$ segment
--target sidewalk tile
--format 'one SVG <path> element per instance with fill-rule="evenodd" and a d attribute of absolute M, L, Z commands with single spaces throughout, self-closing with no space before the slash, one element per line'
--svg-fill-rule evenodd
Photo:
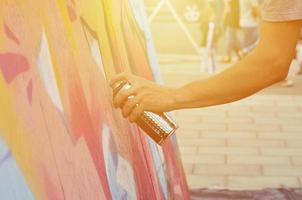
<path fill-rule="evenodd" d="M 262 154 L 262 155 L 271 156 L 301 156 L 302 154 L 302 148 L 260 148 L 260 150 Z"/>
<path fill-rule="evenodd" d="M 226 124 L 220 123 L 187 123 L 187 124 L 182 126 L 182 128 L 189 128 L 194 130 L 209 131 L 226 131 Z"/>
<path fill-rule="evenodd" d="M 248 124 L 240 123 L 242 124 L 232 123 L 227 124 L 229 132 L 230 131 L 251 131 L 280 131 L 280 126 L 277 124 L 256 124 L 258 125 L 252 124 Z"/>
<path fill-rule="evenodd" d="M 201 118 L 201 122 L 204 123 L 212 122 L 213 124 L 213 122 L 226 123 L 251 123 L 253 122 L 251 117 L 226 117 L 210 116 L 202 116 Z"/>
<path fill-rule="evenodd" d="M 190 130 L 180 129 L 176 131 L 176 134 L 177 138 L 181 139 L 182 138 L 196 138 L 196 139 L 200 137 L 200 131 L 198 130 Z"/>
<path fill-rule="evenodd" d="M 251 117 L 255 118 L 268 117 L 274 117 L 276 116 L 276 112 L 254 112 L 256 111 L 252 112 L 240 112 L 234 111 L 230 111 L 226 113 L 229 115 L 227 116 L 234 117 Z"/>
<path fill-rule="evenodd" d="M 277 176 L 273 177 L 245 177 L 231 176 L 229 177 L 228 178 L 228 187 L 229 189 L 240 190 L 257 190 L 267 188 L 278 188 L 283 186 L 290 187 L 295 187 L 293 188 L 300 187 L 299 180 L 295 177 L 281 177 Z"/>
<path fill-rule="evenodd" d="M 263 166 L 263 174 L 266 176 L 302 176 L 302 166 Z"/>
<path fill-rule="evenodd" d="M 277 117 L 281 117 L 281 118 L 283 117 L 297 119 L 302 119 L 302 113 L 300 112 L 290 112 L 282 111 L 284 112 L 279 112 L 277 113 Z"/>
<path fill-rule="evenodd" d="M 225 156 L 219 155 L 185 155 L 187 156 L 183 156 L 182 160 L 184 163 L 195 164 L 224 164 L 225 162 Z"/>
<path fill-rule="evenodd" d="M 183 165 L 185 173 L 185 174 L 189 175 L 187 174 L 193 174 L 193 164 L 189 163 L 183 163 Z"/>
<path fill-rule="evenodd" d="M 302 155 L 300 156 L 295 156 L 292 158 L 294 166 L 295 165 L 301 165 L 302 167 Z"/>
<path fill-rule="evenodd" d="M 194 146 L 180 146 L 179 150 L 180 149 L 181 154 L 189 154 L 193 155 L 197 154 L 198 151 L 197 150 L 198 148 Z"/>
<path fill-rule="evenodd" d="M 278 140 L 282 139 L 285 140 L 287 139 L 302 140 L 302 133 L 295 132 L 287 133 L 271 132 L 259 132 L 258 134 L 258 138 L 261 139 L 267 139 Z"/>
<path fill-rule="evenodd" d="M 282 140 L 270 140 L 252 139 L 228 139 L 227 141 L 227 145 L 232 147 L 284 147 L 284 141 Z"/>
<path fill-rule="evenodd" d="M 285 126 L 285 124 L 281 126 L 282 131 L 285 132 L 300 132 L 302 136 L 302 120 L 300 124 L 301 125 L 288 125 L 286 124 Z"/>
<path fill-rule="evenodd" d="M 191 139 L 183 138 L 178 140 L 179 144 L 179 145 L 184 146 L 225 146 L 225 140 L 221 139 L 207 139 L 203 138 L 195 139 L 196 138 Z"/>
<path fill-rule="evenodd" d="M 194 174 L 212 176 L 212 175 L 215 176 L 215 175 L 222 176 L 224 175 L 229 176 L 260 176 L 261 174 L 261 167 L 258 165 L 218 165 L 220 164 L 214 165 L 216 164 L 211 165 L 207 164 L 208 165 L 202 164 L 197 164 L 194 166 L 194 170 L 193 172 Z"/>
<path fill-rule="evenodd" d="M 223 155 L 258 155 L 259 153 L 258 149 L 256 148 L 237 147 L 236 147 L 199 147 L 198 149 L 198 153 L 201 154 L 206 154 Z"/>
<path fill-rule="evenodd" d="M 302 148 L 302 137 L 300 138 L 301 137 L 296 137 L 300 139 L 301 140 L 296 139 L 298 140 L 291 139 L 293 140 L 286 140 L 286 145 L 291 148 Z M 301 134 L 302 136 L 302 133 Z"/>
<path fill-rule="evenodd" d="M 252 164 L 267 165 L 290 165 L 290 159 L 289 157 L 285 157 L 267 156 L 235 156 L 229 155 L 231 156 L 227 156 L 227 164 L 249 164 L 254 165 Z"/>
<path fill-rule="evenodd" d="M 259 124 L 277 124 L 291 126 L 291 125 L 298 126 L 300 125 L 301 127 L 301 119 L 294 118 L 282 117 L 262 117 L 260 118 L 253 118 L 253 122 L 254 121 L 256 125 Z"/>
<path fill-rule="evenodd" d="M 187 181 L 190 189 L 198 189 L 202 188 L 217 189 L 222 189 L 226 188 L 226 181 L 224 176 L 213 176 L 195 175 L 190 175 L 188 176 L 187 177 Z"/>
<path fill-rule="evenodd" d="M 210 138 L 227 139 L 234 139 L 238 138 L 243 139 L 253 139 L 257 137 L 257 134 L 251 132 L 247 132 L 227 131 L 222 131 L 224 132 L 218 131 L 220 132 L 214 131 L 202 131 L 201 136 L 201 137 L 206 138 Z"/>

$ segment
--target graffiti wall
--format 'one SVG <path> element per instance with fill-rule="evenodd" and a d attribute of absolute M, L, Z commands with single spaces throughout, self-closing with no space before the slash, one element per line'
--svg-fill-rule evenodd
<path fill-rule="evenodd" d="M 62 199 L 73 200 L 82 199 L 86 200 L 103 199 L 189 199 L 187 187 L 175 137 L 171 138 L 162 148 L 153 143 L 140 129 L 123 118 L 119 110 L 113 109 L 111 103 L 111 91 L 106 82 L 116 73 L 127 70 L 151 80 L 160 81 L 157 63 L 148 26 L 143 3 L 138 0 L 0 0 L 0 197 L 6 200 L 14 199 L 21 200 L 42 199 L 58 200 Z"/>

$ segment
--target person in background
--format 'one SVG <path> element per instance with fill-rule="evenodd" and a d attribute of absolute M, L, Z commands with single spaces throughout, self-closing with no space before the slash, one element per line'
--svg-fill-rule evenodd
<path fill-rule="evenodd" d="M 301 49 L 301 45 L 300 43 L 300 47 L 299 45 L 297 45 L 296 54 L 296 60 L 300 66 L 300 68 L 298 72 L 296 73 L 298 74 L 293 74 L 296 72 L 292 72 L 291 74 L 291 70 L 290 70 L 288 75 L 286 79 L 285 80 L 281 82 L 281 86 L 284 87 L 293 87 L 295 83 L 295 81 L 293 79 L 294 76 L 297 75 L 301 75 L 302 73 L 302 62 L 301 51 L 302 47 Z M 300 39 L 299 39 L 301 44 L 301 42 L 302 38 L 302 30 L 301 28 Z"/>
<path fill-rule="evenodd" d="M 226 45 L 225 54 L 226 54 L 222 60 L 220 61 L 228 63 L 232 61 L 232 54 L 235 53 L 239 59 L 240 58 L 241 58 L 240 52 L 241 48 L 240 40 L 239 39 L 240 19 L 240 4 L 239 0 L 224 0 L 224 17 L 225 37 Z"/>
<path fill-rule="evenodd" d="M 132 87 L 117 93 L 113 100 L 114 106 L 122 109 L 123 115 L 133 122 L 145 111 L 155 112 L 159 113 L 173 110 L 189 108 L 200 108 L 233 102 L 249 96 L 269 86 L 285 79 L 288 73 L 291 62 L 295 54 L 297 42 L 300 37 L 300 33 L 302 26 L 302 0 L 292 0 L 288 1 L 280 0 L 263 0 L 262 7 L 262 22 L 260 28 L 260 34 L 259 41 L 256 48 L 241 60 L 237 63 L 232 65 L 223 71 L 204 79 L 194 81 L 181 87 L 173 88 L 162 86 L 127 72 L 116 75 L 110 82 L 112 86 L 116 83 L 126 79 L 131 83 Z"/>
<path fill-rule="evenodd" d="M 200 16 L 200 26 L 202 34 L 201 45 L 202 46 L 206 46 L 207 36 L 207 35 L 209 28 L 209 23 L 210 23 L 215 21 L 215 11 L 214 4 L 213 0 L 198 0 L 198 6 L 200 10 L 201 15 Z"/>
<path fill-rule="evenodd" d="M 259 4 L 258 0 L 240 0 L 240 27 L 243 34 L 243 40 L 241 43 L 241 51 L 243 55 L 247 54 L 250 51 L 256 46 L 256 43 L 258 39 L 258 30 L 260 15 L 260 11 Z"/>

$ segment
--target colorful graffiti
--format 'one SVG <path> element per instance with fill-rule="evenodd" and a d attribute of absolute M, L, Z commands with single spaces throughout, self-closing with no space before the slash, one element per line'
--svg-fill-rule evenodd
<path fill-rule="evenodd" d="M 136 126 L 123 119 L 119 110 L 112 109 L 111 100 L 111 91 L 106 81 L 116 73 L 127 70 L 151 80 L 160 81 L 159 74 L 143 4 L 140 0 L 16 0 L 0 0 L 0 152 L 0 191 L 1 199 L 18 199 L 22 200 L 43 199 L 57 200 L 64 199 L 72 200 L 81 199 L 89 200 L 98 199 L 189 199 L 188 191 L 175 137 L 160 148 L 155 144 Z"/>

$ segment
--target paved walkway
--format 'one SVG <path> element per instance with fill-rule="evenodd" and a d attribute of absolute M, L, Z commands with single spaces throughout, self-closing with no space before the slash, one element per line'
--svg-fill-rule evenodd
<path fill-rule="evenodd" d="M 234 103 L 226 105 L 200 109 L 175 111 L 175 117 L 180 127 L 177 134 L 180 146 L 181 154 L 190 188 L 209 188 L 250 189 L 259 189 L 269 187 L 277 187 L 281 186 L 296 187 L 302 187 L 302 77 L 295 77 L 295 86 L 291 88 L 283 88 L 278 85 L 272 87 L 244 100 Z M 168 85 L 180 85 L 196 78 L 205 76 L 207 75 L 198 73 L 198 63 L 194 60 L 181 60 L 173 63 L 174 58 L 169 60 L 161 57 L 161 65 L 164 77 Z"/>

